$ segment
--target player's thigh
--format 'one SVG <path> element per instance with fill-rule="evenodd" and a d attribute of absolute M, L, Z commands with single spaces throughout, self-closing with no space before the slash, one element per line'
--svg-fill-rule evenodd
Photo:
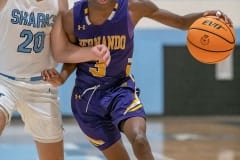
<path fill-rule="evenodd" d="M 53 143 L 61 141 L 63 137 L 62 119 L 60 110 L 59 101 L 55 92 L 49 92 L 47 87 L 46 90 L 42 89 L 30 90 L 28 94 L 26 94 L 25 101 L 25 103 L 19 107 L 19 111 L 25 124 L 25 130 L 33 136 L 34 140 L 44 143 Z"/>

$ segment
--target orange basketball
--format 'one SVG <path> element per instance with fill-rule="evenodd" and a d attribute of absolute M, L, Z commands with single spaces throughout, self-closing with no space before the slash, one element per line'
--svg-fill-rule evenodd
<path fill-rule="evenodd" d="M 215 64 L 222 61 L 232 54 L 235 46 L 235 38 L 236 40 L 235 33 L 233 27 L 229 26 L 229 24 L 226 24 L 223 20 L 218 18 L 215 16 L 209 16 L 205 17 L 202 17 L 196 20 L 190 27 L 187 34 L 187 47 L 192 56 L 197 60 L 203 63 L 210 64 Z"/>

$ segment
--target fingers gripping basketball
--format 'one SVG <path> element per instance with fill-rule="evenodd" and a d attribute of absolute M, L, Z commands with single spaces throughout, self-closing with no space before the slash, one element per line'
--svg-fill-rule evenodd
<path fill-rule="evenodd" d="M 190 27 L 187 34 L 187 47 L 192 56 L 197 60 L 203 63 L 212 64 L 214 64 L 224 60 L 225 59 L 232 53 L 235 45 L 235 36 L 234 29 L 222 20 L 215 16 L 208 16 L 206 17 L 202 17 L 196 20 Z"/>

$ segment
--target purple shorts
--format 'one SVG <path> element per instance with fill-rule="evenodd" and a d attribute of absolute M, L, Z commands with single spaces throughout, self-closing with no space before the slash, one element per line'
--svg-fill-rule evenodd
<path fill-rule="evenodd" d="M 90 142 L 95 146 L 101 150 L 104 150 L 109 147 L 121 138 L 120 130 L 119 125 L 121 121 L 127 119 L 131 117 L 145 117 L 145 112 L 143 107 L 136 93 L 135 83 L 132 79 L 128 79 L 120 85 L 106 88 L 101 86 L 97 86 L 89 88 L 82 89 L 79 87 L 75 87 L 73 91 L 72 98 L 72 111 L 79 125 L 83 132 L 87 137 Z"/>

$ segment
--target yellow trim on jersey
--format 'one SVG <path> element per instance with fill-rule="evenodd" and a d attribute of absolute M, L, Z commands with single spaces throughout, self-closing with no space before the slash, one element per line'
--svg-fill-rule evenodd
<path fill-rule="evenodd" d="M 119 6 L 120 5 L 116 2 L 115 6 L 114 7 L 115 10 L 117 10 Z"/>
<path fill-rule="evenodd" d="M 140 101 L 136 95 L 135 94 L 135 99 L 133 101 L 126 109 L 124 113 L 124 115 L 128 113 L 128 112 L 132 112 L 137 110 L 143 107 Z"/>
<path fill-rule="evenodd" d="M 142 104 L 140 104 L 136 106 L 127 112 L 132 112 L 137 110 L 141 108 L 142 108 Z"/>
<path fill-rule="evenodd" d="M 85 15 L 88 14 L 89 11 L 87 7 L 86 9 L 85 7 L 84 12 Z"/>
<path fill-rule="evenodd" d="M 105 142 L 102 140 L 97 140 L 88 136 L 86 136 L 87 138 L 93 145 L 98 146 L 103 145 Z"/>

